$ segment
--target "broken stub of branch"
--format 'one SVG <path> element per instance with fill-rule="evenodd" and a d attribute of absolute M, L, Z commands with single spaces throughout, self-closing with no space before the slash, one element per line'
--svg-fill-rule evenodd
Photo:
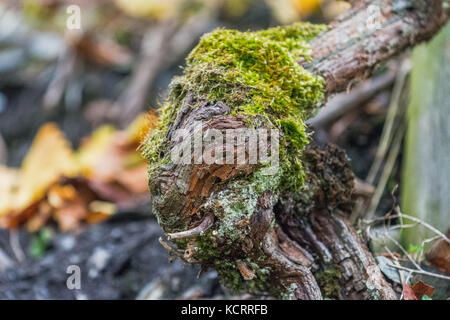
<path fill-rule="evenodd" d="M 190 238 L 203 235 L 207 229 L 208 230 L 214 223 L 214 215 L 210 213 L 204 217 L 204 218 L 200 224 L 196 227 L 192 229 L 180 232 L 174 233 L 169 233 L 167 236 L 168 240 L 176 240 Z"/>
<path fill-rule="evenodd" d="M 162 228 L 177 247 L 177 252 L 184 252 L 183 259 L 201 264 L 202 269 L 215 268 L 224 284 L 238 291 L 247 291 L 254 294 L 267 293 L 279 298 L 310 299 L 332 298 L 339 299 L 396 299 L 393 289 L 385 280 L 365 244 L 348 221 L 351 210 L 354 177 L 345 154 L 332 144 L 321 148 L 310 144 L 304 123 L 330 94 L 344 89 L 357 79 L 369 76 L 375 65 L 419 41 L 429 38 L 440 28 L 443 13 L 441 1 L 403 1 L 405 8 L 394 7 L 394 0 L 370 1 L 382 7 L 382 29 L 371 30 L 363 18 L 366 13 L 366 1 L 356 3 L 354 8 L 337 20 L 330 31 L 326 26 L 300 24 L 247 33 L 220 29 L 204 36 L 188 57 L 183 76 L 175 78 L 171 83 L 169 96 L 164 105 L 159 127 L 151 133 L 140 149 L 149 162 L 149 185 L 152 196 L 152 207 Z M 279 162 L 249 161 L 252 157 L 249 148 L 240 156 L 246 161 L 238 163 L 240 146 L 256 145 L 268 147 Z M 216 143 L 228 132 L 237 132 L 237 136 L 223 146 Z M 231 162 L 205 160 L 225 153 L 231 156 Z M 196 149 L 195 142 L 199 134 L 203 146 Z M 275 141 L 268 137 L 271 131 L 279 132 Z M 249 135 L 240 140 L 245 132 L 256 132 L 256 137 Z M 211 132 L 215 132 L 215 139 L 205 139 Z M 194 140 L 194 154 L 190 147 Z"/>

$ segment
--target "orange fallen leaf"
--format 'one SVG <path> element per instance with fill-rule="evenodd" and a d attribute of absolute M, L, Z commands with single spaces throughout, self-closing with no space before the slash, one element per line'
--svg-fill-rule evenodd
<path fill-rule="evenodd" d="M 446 272 L 444 273 L 450 274 L 450 244 L 443 239 L 440 239 L 434 244 L 426 255 L 426 258 L 429 263 L 441 271 Z M 450 229 L 449 228 L 446 235 L 448 239 L 450 236 Z"/>
<path fill-rule="evenodd" d="M 413 289 L 415 296 L 418 298 L 416 299 L 422 300 L 422 297 L 425 295 L 429 296 L 427 297 L 432 297 L 433 293 L 434 295 L 435 288 L 429 285 L 428 285 L 421 281 L 419 281 L 412 286 L 412 291 Z"/>
<path fill-rule="evenodd" d="M 55 124 L 50 123 L 43 126 L 38 132 L 27 155 L 24 160 L 20 169 L 9 173 L 9 175 L 15 174 L 15 178 L 7 182 L 8 186 L 3 186 L 2 189 L 8 189 L 6 192 L 8 199 L 5 205 L 0 206 L 0 216 L 13 212 L 19 212 L 24 210 L 36 202 L 43 198 L 48 188 L 58 180 L 60 176 L 76 176 L 79 170 L 79 166 L 75 159 L 69 143 L 65 138 L 63 134 Z M 2 174 L 2 179 L 8 179 L 8 175 Z"/>
<path fill-rule="evenodd" d="M 116 212 L 117 207 L 130 208 L 147 198 L 148 189 L 147 182 L 147 164 L 137 150 L 143 136 L 150 130 L 156 127 L 157 113 L 152 114 L 139 116 L 127 130 L 119 131 L 110 126 L 104 126 L 95 131 L 82 145 L 78 152 L 73 152 L 69 143 L 55 124 L 50 123 L 43 126 L 36 136 L 29 152 L 26 156 L 20 169 L 14 169 L 0 166 L 0 228 L 15 228 L 26 223 L 28 231 L 37 231 L 53 219 L 63 232 L 75 229 L 83 222 L 92 223 L 100 222 Z"/>

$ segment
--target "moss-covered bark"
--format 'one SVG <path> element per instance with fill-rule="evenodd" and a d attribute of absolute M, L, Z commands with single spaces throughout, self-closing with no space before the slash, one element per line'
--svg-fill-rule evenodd
<path fill-rule="evenodd" d="M 162 163 L 169 164 L 169 159 L 164 134 L 174 122 L 189 93 L 189 107 L 193 108 L 201 106 L 203 101 L 220 101 L 229 107 L 228 115 L 243 116 L 248 123 L 246 128 L 256 128 L 264 121 L 264 126 L 280 129 L 284 134 L 284 141 L 289 149 L 288 153 L 282 149 L 282 164 L 281 181 L 285 189 L 298 189 L 301 185 L 303 176 L 300 158 L 302 151 L 307 143 L 304 122 L 310 116 L 318 102 L 324 99 L 324 82 L 321 77 L 306 70 L 296 62 L 300 61 L 311 61 L 309 42 L 322 31 L 326 30 L 326 26 L 298 23 L 284 27 L 278 27 L 256 32 L 240 32 L 233 30 L 218 29 L 202 37 L 200 42 L 187 58 L 187 65 L 182 76 L 174 79 L 171 85 L 170 97 L 163 106 L 161 122 L 157 130 L 144 145 L 142 149 L 144 155 L 150 162 L 150 176 L 158 173 L 153 171 Z M 160 153 L 166 154 L 161 160 Z"/>
<path fill-rule="evenodd" d="M 437 0 L 420 16 L 419 25 L 430 24 L 429 28 L 421 31 L 411 28 L 420 9 L 409 9 L 393 20 L 392 0 L 378 0 L 379 5 L 387 5 L 385 28 L 379 32 L 368 32 L 361 23 L 364 7 L 358 6 L 328 33 L 323 26 L 299 24 L 256 32 L 243 33 L 229 30 L 217 30 L 204 37 L 188 58 L 184 75 L 173 80 L 168 100 L 164 103 L 160 125 L 142 146 L 143 154 L 149 159 L 149 183 L 154 211 L 160 224 L 175 247 L 165 243 L 173 255 L 191 263 L 198 263 L 204 268 L 215 268 L 225 284 L 236 290 L 245 290 L 256 294 L 265 291 L 278 298 L 319 299 L 326 297 L 348 299 L 392 299 L 396 296 L 384 279 L 362 240 L 347 221 L 353 187 L 353 176 L 344 153 L 332 145 L 322 148 L 309 146 L 304 122 L 327 95 L 339 90 L 353 80 L 352 76 L 367 76 L 375 64 L 386 59 L 416 41 L 431 36 L 440 25 L 433 20 L 443 12 Z M 183 129 L 187 138 L 196 138 L 196 124 L 199 120 L 203 125 L 203 131 L 214 129 L 224 132 L 230 129 L 280 129 L 280 165 L 270 175 L 262 174 L 267 165 L 263 162 L 240 164 L 175 163 L 171 160 L 170 153 L 184 142 L 176 136 L 176 130 Z M 371 40 L 388 51 L 367 51 L 366 42 Z M 230 146 L 236 155 L 239 142 L 233 141 Z M 398 28 L 403 26 L 406 34 L 396 37 Z M 273 143 L 264 137 L 268 146 Z M 355 30 L 353 35 L 346 30 Z"/>

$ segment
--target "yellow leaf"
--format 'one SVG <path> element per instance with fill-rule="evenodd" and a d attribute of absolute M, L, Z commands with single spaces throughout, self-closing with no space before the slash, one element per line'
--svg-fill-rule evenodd
<path fill-rule="evenodd" d="M 24 208 L 33 202 L 43 197 L 48 188 L 62 176 L 73 177 L 77 175 L 79 171 L 79 167 L 76 161 L 72 150 L 69 143 L 59 129 L 56 124 L 50 123 L 42 126 L 35 138 L 30 150 L 24 160 L 20 172 L 19 187 L 14 206 L 16 208 Z"/>
<path fill-rule="evenodd" d="M 126 130 L 127 138 L 132 142 L 136 142 L 141 143 L 149 131 L 155 129 L 158 121 L 158 114 L 154 111 L 139 115 L 133 122 Z"/>
<path fill-rule="evenodd" d="M 320 6 L 322 2 L 322 0 L 291 0 L 294 6 L 299 13 L 303 16 L 307 16 L 311 14 L 320 10 Z"/>
<path fill-rule="evenodd" d="M 95 167 L 98 162 L 108 150 L 114 138 L 116 130 L 113 126 L 109 125 L 105 125 L 95 130 L 89 138 L 84 141 L 78 151 L 76 155 L 78 161 L 80 165 L 81 174 L 85 177 L 89 178 L 93 175 L 93 171 Z"/>
<path fill-rule="evenodd" d="M 165 1 L 157 0 L 115 0 L 116 5 L 127 14 L 131 16 L 144 18 L 163 19 L 168 18 L 172 18 L 177 14 L 177 9 L 180 5 L 181 1 L 179 0 L 163 0 Z"/>
<path fill-rule="evenodd" d="M 320 11 L 321 5 L 324 0 L 266 0 L 267 3 L 271 8 L 275 17 L 282 23 L 291 23 L 297 21 L 314 13 Z"/>
<path fill-rule="evenodd" d="M 18 169 L 3 167 L 5 166 L 0 166 L 0 216 L 9 212 L 13 206 L 14 201 L 14 197 L 17 192 L 19 181 L 20 173 Z"/>

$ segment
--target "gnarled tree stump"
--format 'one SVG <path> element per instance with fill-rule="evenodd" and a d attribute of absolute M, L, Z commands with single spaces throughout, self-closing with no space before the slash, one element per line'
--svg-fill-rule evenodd
<path fill-rule="evenodd" d="M 321 147 L 310 144 L 303 123 L 328 96 L 344 89 L 354 81 L 368 77 L 376 65 L 420 41 L 428 39 L 436 33 L 448 17 L 441 0 L 402 0 L 358 1 L 326 31 L 323 26 L 297 25 L 251 33 L 219 30 L 205 36 L 190 56 L 184 76 L 173 81 L 170 96 L 165 105 L 160 126 L 142 147 L 150 163 L 150 186 L 154 211 L 161 226 L 175 246 L 162 242 L 174 255 L 191 263 L 198 263 L 204 268 L 215 268 L 225 284 L 237 290 L 266 293 L 282 298 L 311 299 L 331 298 L 346 299 L 396 299 L 396 294 L 384 279 L 363 240 L 355 231 L 347 219 L 352 206 L 353 174 L 344 153 L 333 145 Z M 175 163 L 171 155 L 179 152 L 184 143 L 198 134 L 214 130 L 222 132 L 243 129 L 279 129 L 280 166 L 270 176 L 264 173 L 265 163 L 250 161 L 251 155 L 246 148 L 245 164 L 207 163 L 195 160 L 195 147 L 189 163 Z M 239 138 L 219 150 L 211 139 L 200 150 L 214 150 L 213 154 L 231 149 L 233 157 L 238 156 Z M 380 28 L 368 27 L 368 4 L 379 6 Z M 275 148 L 274 141 L 258 133 L 259 141 Z M 202 129 L 195 127 L 201 121 Z M 178 134 L 182 128 L 185 136 Z"/>

